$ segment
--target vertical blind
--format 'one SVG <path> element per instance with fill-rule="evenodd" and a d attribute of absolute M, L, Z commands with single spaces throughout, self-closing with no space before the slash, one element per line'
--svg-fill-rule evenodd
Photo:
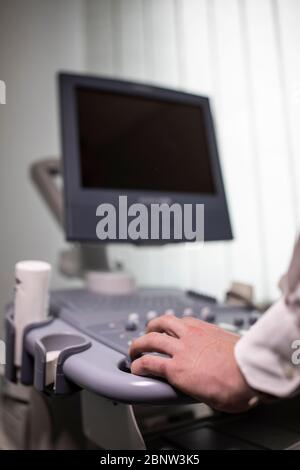
<path fill-rule="evenodd" d="M 300 73 L 300 0 L 86 0 L 86 65 L 88 72 L 114 77 L 118 77 L 183 89 L 210 97 L 215 119 L 218 143 L 234 234 L 233 242 L 217 242 L 198 245 L 165 246 L 160 248 L 111 247 L 111 257 L 122 261 L 136 275 L 139 284 L 174 285 L 191 288 L 221 296 L 234 279 L 254 284 L 257 300 L 273 300 L 278 294 L 277 283 L 288 262 L 300 219 Z"/>

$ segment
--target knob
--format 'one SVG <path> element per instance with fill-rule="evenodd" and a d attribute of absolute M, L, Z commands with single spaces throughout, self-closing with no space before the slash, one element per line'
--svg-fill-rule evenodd
<path fill-rule="evenodd" d="M 129 331 L 133 331 L 137 329 L 138 328 L 139 320 L 139 314 L 137 313 L 130 313 L 128 316 L 128 320 L 125 328 Z"/>
<path fill-rule="evenodd" d="M 238 327 L 242 327 L 244 324 L 244 318 L 240 317 L 235 317 L 233 321 L 234 325 Z"/>
<path fill-rule="evenodd" d="M 150 322 L 153 319 L 157 317 L 157 312 L 153 310 L 149 311 L 148 311 L 146 315 L 146 323 L 147 325 L 149 321 Z"/>
<path fill-rule="evenodd" d="M 165 315 L 175 315 L 175 311 L 172 309 L 168 309 L 165 311 Z"/>
<path fill-rule="evenodd" d="M 201 318 L 205 321 L 212 323 L 214 322 L 216 317 L 209 307 L 203 307 L 201 310 Z"/>
<path fill-rule="evenodd" d="M 251 314 L 250 313 L 248 321 L 250 326 L 254 325 L 259 318 L 259 316 L 255 313 Z"/>
<path fill-rule="evenodd" d="M 194 316 L 194 312 L 192 308 L 185 308 L 183 311 L 183 317 Z"/>

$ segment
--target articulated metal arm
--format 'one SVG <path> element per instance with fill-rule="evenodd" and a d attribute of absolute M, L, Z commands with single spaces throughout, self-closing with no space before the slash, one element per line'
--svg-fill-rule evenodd
<path fill-rule="evenodd" d="M 53 215 L 62 228 L 64 224 L 63 203 L 63 196 L 61 191 L 55 182 L 55 178 L 62 173 L 60 160 L 56 158 L 49 158 L 32 164 L 30 171 L 32 179 Z"/>

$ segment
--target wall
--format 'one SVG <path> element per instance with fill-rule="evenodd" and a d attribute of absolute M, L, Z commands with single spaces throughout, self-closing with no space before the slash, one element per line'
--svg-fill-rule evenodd
<path fill-rule="evenodd" d="M 225 291 L 232 279 L 254 283 L 258 299 L 271 299 L 278 295 L 277 282 L 287 263 L 299 222 L 300 213 L 299 164 L 300 136 L 298 129 L 300 106 L 300 32 L 299 27 L 300 1 L 294 0 L 87 0 L 87 68 L 90 72 L 150 82 L 188 90 L 211 97 L 217 129 L 219 147 L 235 237 L 233 242 L 207 244 L 203 247 L 168 247 L 161 249 L 122 248 L 114 249 L 113 254 L 123 259 L 144 283 L 153 282 L 188 286 L 219 295 Z"/>
<path fill-rule="evenodd" d="M 59 140 L 55 74 L 60 69 L 82 70 L 84 55 L 83 7 L 80 0 L 49 1 L 45 0 L 1 0 L 0 9 L 0 78 L 6 82 L 7 92 L 6 105 L 0 105 L 0 285 L 0 304 L 2 312 L 5 303 L 11 298 L 13 285 L 13 267 L 16 260 L 33 258 L 44 259 L 55 265 L 58 251 L 63 245 L 63 234 L 55 224 L 30 182 L 28 172 L 30 163 L 42 157 L 59 154 Z M 53 286 L 62 285 L 64 281 L 54 272 Z"/>

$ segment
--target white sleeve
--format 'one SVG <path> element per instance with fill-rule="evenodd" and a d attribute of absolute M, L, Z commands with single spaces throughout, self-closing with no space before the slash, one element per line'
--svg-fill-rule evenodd
<path fill-rule="evenodd" d="M 296 244 L 290 266 L 284 280 L 284 294 L 241 339 L 237 343 L 235 349 L 235 356 L 238 364 L 248 384 L 256 390 L 278 397 L 286 397 L 300 390 L 300 237 Z"/>

